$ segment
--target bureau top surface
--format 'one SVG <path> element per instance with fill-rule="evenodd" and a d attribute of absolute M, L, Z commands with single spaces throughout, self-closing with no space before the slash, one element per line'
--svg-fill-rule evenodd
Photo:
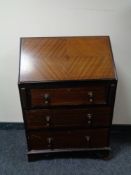
<path fill-rule="evenodd" d="M 105 36 L 99 37 L 95 37 L 88 37 L 43 37 L 25 38 L 21 38 L 20 53 L 20 59 L 19 82 L 41 82 L 71 80 L 85 80 L 108 79 L 116 79 L 116 73 L 111 48 L 109 37 Z"/>

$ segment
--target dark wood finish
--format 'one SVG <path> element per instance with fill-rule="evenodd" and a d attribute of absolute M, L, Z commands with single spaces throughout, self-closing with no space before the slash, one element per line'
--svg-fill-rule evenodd
<path fill-rule="evenodd" d="M 22 101 L 22 103 L 24 108 L 27 107 L 27 101 L 26 88 L 21 88 Z"/>
<path fill-rule="evenodd" d="M 99 86 L 95 86 L 79 87 L 70 88 L 44 89 L 31 89 L 31 106 L 33 107 L 37 106 L 58 105 L 77 105 L 96 104 L 106 104 L 107 102 L 107 94 L 108 90 L 106 86 L 100 85 Z"/>
<path fill-rule="evenodd" d="M 19 80 L 19 88 L 22 108 L 28 147 L 28 158 L 30 159 L 37 155 L 42 155 L 47 153 L 70 152 L 91 150 L 110 151 L 109 137 L 110 129 L 112 121 L 117 82 L 116 72 L 109 37 L 105 36 L 99 37 L 95 37 L 54 37 L 32 38 L 21 38 L 20 57 Z"/>
<path fill-rule="evenodd" d="M 61 128 L 78 128 L 97 127 L 109 127 L 111 123 L 110 124 L 110 120 L 112 112 L 111 108 L 107 107 L 105 108 L 98 108 L 74 109 L 54 109 L 48 110 L 50 109 L 38 110 L 29 110 L 31 111 L 26 110 L 25 113 L 28 129 L 38 129 Z"/>
<path fill-rule="evenodd" d="M 69 131 L 71 130 L 64 131 L 58 132 L 60 131 L 53 131 L 55 132 L 47 131 L 30 131 L 29 134 L 29 146 L 31 150 L 49 149 L 68 148 L 97 148 L 104 147 L 108 146 L 108 129 L 97 129 L 91 130 L 81 130 Z"/>

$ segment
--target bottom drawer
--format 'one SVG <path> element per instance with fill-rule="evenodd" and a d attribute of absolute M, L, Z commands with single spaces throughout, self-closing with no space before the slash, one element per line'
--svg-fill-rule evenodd
<path fill-rule="evenodd" d="M 29 138 L 28 142 L 29 150 L 52 149 L 56 149 L 71 148 L 96 148 L 107 147 L 108 145 L 108 140 L 109 130 L 107 129 L 87 129 L 89 130 L 84 130 L 66 131 L 29 131 Z"/>

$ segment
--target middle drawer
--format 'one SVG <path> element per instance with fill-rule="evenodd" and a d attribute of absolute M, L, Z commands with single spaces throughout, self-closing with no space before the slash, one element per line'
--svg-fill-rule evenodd
<path fill-rule="evenodd" d="M 97 107 L 99 108 L 94 107 L 96 108 L 82 109 L 83 108 L 77 109 L 53 109 L 47 110 L 49 109 L 33 110 L 26 110 L 24 111 L 25 115 L 25 119 L 28 127 L 28 129 L 33 129 L 52 128 L 61 128 L 66 127 L 70 128 L 75 127 L 106 127 L 110 126 L 111 120 L 111 109 L 108 107 Z"/>

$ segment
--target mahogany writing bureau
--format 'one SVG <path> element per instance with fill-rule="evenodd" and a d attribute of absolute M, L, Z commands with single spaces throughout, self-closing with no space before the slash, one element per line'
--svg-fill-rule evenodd
<path fill-rule="evenodd" d="M 21 38 L 20 51 L 19 83 L 18 83 L 25 126 L 28 149 L 28 157 L 30 161 L 36 156 L 42 155 L 48 153 L 72 152 L 77 151 L 90 151 L 94 150 L 99 151 L 110 151 L 110 146 L 109 141 L 110 129 L 112 122 L 113 112 L 115 97 L 117 82 L 116 72 L 111 47 L 109 36 L 94 37 L 90 36 L 88 37 L 45 37 Z"/>

